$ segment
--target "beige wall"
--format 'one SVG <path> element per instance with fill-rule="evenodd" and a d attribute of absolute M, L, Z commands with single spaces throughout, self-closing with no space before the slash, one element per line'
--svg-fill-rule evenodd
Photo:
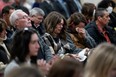
<path fill-rule="evenodd" d="M 80 0 L 82 4 L 86 2 L 94 3 L 97 7 L 97 4 L 102 0 Z"/>
<path fill-rule="evenodd" d="M 116 12 L 116 6 L 114 9 L 114 12 Z M 116 4 L 116 0 L 112 0 L 115 2 Z"/>

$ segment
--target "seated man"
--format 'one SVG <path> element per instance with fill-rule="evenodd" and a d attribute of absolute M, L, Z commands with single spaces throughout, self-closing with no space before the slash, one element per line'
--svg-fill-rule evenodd
<path fill-rule="evenodd" d="M 77 47 L 82 48 L 82 49 L 87 47 L 88 48 L 92 48 L 96 46 L 96 44 L 94 40 L 88 33 L 84 28 L 85 26 L 86 21 L 84 15 L 80 13 L 76 13 L 72 14 L 68 20 L 68 32 L 71 37 L 72 40 L 76 46 Z"/>
<path fill-rule="evenodd" d="M 116 44 L 116 38 L 115 40 L 116 36 L 116 33 L 112 28 L 107 25 L 108 24 L 110 19 L 109 14 L 107 10 L 102 8 L 99 8 L 96 10 L 95 17 L 94 21 L 90 22 L 85 28 L 93 39 L 94 39 L 97 44 L 97 45 L 103 42 L 113 43 Z"/>
<path fill-rule="evenodd" d="M 31 21 L 29 16 L 27 15 L 29 14 L 27 14 L 21 10 L 16 10 L 11 14 L 10 19 L 11 26 L 12 25 L 15 27 L 16 31 L 22 29 L 24 29 L 26 27 L 32 27 Z M 37 55 L 38 59 L 43 59 L 47 60 L 47 61 L 51 59 L 52 55 L 50 54 L 50 50 L 46 44 L 44 42 L 42 38 L 41 40 L 41 38 L 38 33 L 39 38 L 40 50 L 38 53 L 38 57 Z M 16 32 L 14 32 L 12 36 L 13 37 Z"/>

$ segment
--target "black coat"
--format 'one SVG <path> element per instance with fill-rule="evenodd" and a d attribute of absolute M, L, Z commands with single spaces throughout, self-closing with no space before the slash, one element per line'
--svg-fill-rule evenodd
<path fill-rule="evenodd" d="M 103 33 L 100 32 L 97 27 L 96 23 L 93 21 L 94 22 L 90 22 L 85 28 L 93 39 L 94 39 L 97 45 L 103 42 L 106 42 L 106 40 L 103 34 Z M 109 26 L 105 26 L 105 29 L 111 42 L 111 43 L 116 44 L 116 31 L 112 30 L 114 29 Z"/>
<path fill-rule="evenodd" d="M 0 62 L 4 62 L 2 63 L 7 64 L 9 63 L 9 58 L 8 60 L 7 54 L 5 50 L 1 45 L 0 48 Z"/>

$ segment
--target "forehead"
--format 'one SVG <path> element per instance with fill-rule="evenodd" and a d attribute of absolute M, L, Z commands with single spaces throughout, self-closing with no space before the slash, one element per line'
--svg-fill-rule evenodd
<path fill-rule="evenodd" d="M 65 20 L 61 19 L 60 23 L 64 23 L 64 21 Z"/>
<path fill-rule="evenodd" d="M 37 34 L 35 33 L 34 32 L 31 36 L 31 41 L 38 40 L 39 39 Z"/>
<path fill-rule="evenodd" d="M 10 9 L 9 12 L 10 15 L 12 13 L 16 10 L 14 9 Z"/>
<path fill-rule="evenodd" d="M 109 16 L 109 13 L 106 11 L 104 11 L 104 16 Z"/>
<path fill-rule="evenodd" d="M 18 16 L 22 16 L 27 15 L 28 16 L 25 12 L 21 11 L 17 13 Z"/>

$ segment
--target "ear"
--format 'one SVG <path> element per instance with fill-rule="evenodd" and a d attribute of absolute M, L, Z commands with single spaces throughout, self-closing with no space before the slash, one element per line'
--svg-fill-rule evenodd
<path fill-rule="evenodd" d="M 15 26 L 19 25 L 19 23 L 16 19 L 15 24 Z"/>
<path fill-rule="evenodd" d="M 101 15 L 100 17 L 99 15 L 98 20 L 101 21 L 102 19 Z"/>
<path fill-rule="evenodd" d="M 6 18 L 6 14 L 3 14 L 2 17 L 5 18 Z"/>

